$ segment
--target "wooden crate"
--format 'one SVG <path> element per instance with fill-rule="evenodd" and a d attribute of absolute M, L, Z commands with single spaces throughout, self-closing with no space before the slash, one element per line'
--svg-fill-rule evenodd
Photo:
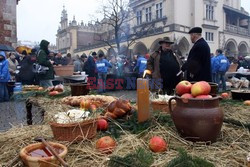
<path fill-rule="evenodd" d="M 236 72 L 238 65 L 239 64 L 231 64 L 229 68 L 228 72 Z"/>
<path fill-rule="evenodd" d="M 55 75 L 60 76 L 69 76 L 73 75 L 74 71 L 74 65 L 68 65 L 64 66 L 54 66 Z"/>

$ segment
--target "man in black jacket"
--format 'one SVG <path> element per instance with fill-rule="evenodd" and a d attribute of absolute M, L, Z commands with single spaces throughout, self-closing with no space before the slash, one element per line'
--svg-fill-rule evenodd
<path fill-rule="evenodd" d="M 21 81 L 23 85 L 31 85 L 35 84 L 35 74 L 32 69 L 33 69 L 33 63 L 37 62 L 35 61 L 37 60 L 34 60 L 32 56 L 35 56 L 33 55 L 25 55 L 25 56 L 22 61 L 21 59 L 20 66 L 20 68 L 18 76 L 19 81 Z M 32 54 L 34 54 L 33 52 Z"/>
<path fill-rule="evenodd" d="M 202 29 L 199 27 L 193 27 L 189 32 L 191 39 L 192 43 L 194 43 L 194 44 L 191 50 L 190 50 L 188 58 L 186 63 L 184 64 L 183 65 L 181 69 L 183 71 L 187 71 L 187 80 L 190 81 L 204 81 L 211 82 L 211 67 L 210 52 L 210 48 L 206 41 L 202 38 L 201 33 L 202 35 Z"/>
<path fill-rule="evenodd" d="M 89 55 L 86 62 L 84 64 L 83 71 L 85 71 L 89 78 L 90 77 L 96 77 L 96 73 L 95 72 L 96 68 L 94 67 L 96 67 L 94 58 L 97 56 L 96 52 L 92 52 L 92 55 Z"/>

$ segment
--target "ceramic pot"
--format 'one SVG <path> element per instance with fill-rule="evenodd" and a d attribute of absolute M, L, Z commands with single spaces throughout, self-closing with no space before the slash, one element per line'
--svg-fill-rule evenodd
<path fill-rule="evenodd" d="M 42 143 L 33 143 L 35 144 L 31 144 L 23 148 L 20 152 L 20 156 L 24 164 L 28 167 L 54 167 L 59 165 L 60 163 L 56 158 L 55 156 L 41 157 L 32 157 L 29 153 L 35 150 L 45 148 L 45 145 Z M 62 150 L 59 154 L 60 157 L 64 159 L 68 151 L 66 146 L 63 145 L 58 143 L 48 142 L 50 145 L 56 149 L 58 149 Z"/>
<path fill-rule="evenodd" d="M 209 142 L 215 142 L 220 133 L 223 122 L 224 114 L 219 106 L 219 102 L 220 98 L 216 97 L 209 99 L 197 99 L 193 98 L 189 99 L 183 99 L 179 97 L 174 97 L 168 100 L 170 105 L 173 100 L 176 100 L 176 106 L 172 111 L 172 107 L 173 106 L 169 105 L 171 116 L 177 130 L 181 136 L 187 140 L 194 141 L 194 142 L 198 141 Z"/>

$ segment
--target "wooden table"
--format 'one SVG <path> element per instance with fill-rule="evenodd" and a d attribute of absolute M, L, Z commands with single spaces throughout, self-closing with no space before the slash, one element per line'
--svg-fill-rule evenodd
<path fill-rule="evenodd" d="M 55 76 L 55 80 L 62 81 L 60 82 L 67 83 L 72 83 L 85 82 L 86 84 L 88 75 L 72 75 L 70 76 Z"/>
<path fill-rule="evenodd" d="M 250 79 L 250 72 L 243 73 L 237 72 L 226 72 L 225 77 L 226 75 L 226 81 L 228 78 L 235 77 L 236 77 L 240 79 L 242 77 L 246 77 L 249 81 Z"/>

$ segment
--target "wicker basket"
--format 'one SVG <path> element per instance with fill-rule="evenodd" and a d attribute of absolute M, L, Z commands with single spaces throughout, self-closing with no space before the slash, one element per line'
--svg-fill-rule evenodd
<path fill-rule="evenodd" d="M 82 122 L 78 123 L 66 124 L 61 124 L 53 122 L 48 123 L 50 124 L 50 125 L 55 139 L 59 141 L 70 141 L 68 142 L 74 141 L 78 141 L 87 139 L 91 139 L 95 137 L 97 133 L 97 119 L 92 119 L 90 120 L 86 120 Z"/>
<path fill-rule="evenodd" d="M 169 113 L 170 111 L 169 112 L 169 107 L 167 102 L 163 102 L 151 101 L 151 106 L 153 110 L 154 111 L 158 111 L 165 112 Z M 173 104 L 172 102 L 172 107 L 173 109 L 176 105 L 177 104 Z"/>
<path fill-rule="evenodd" d="M 74 65 L 68 65 L 64 66 L 54 66 L 54 70 L 56 75 L 59 76 L 72 76 L 74 72 Z"/>

